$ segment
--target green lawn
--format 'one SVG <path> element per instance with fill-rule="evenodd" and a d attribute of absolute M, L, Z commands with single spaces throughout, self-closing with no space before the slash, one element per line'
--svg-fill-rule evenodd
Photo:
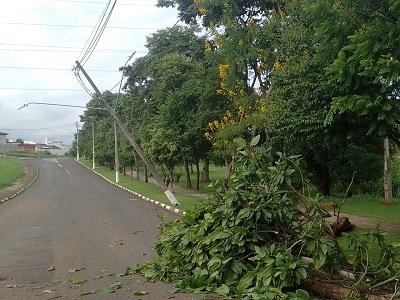
<path fill-rule="evenodd" d="M 361 197 L 357 196 L 346 199 L 341 211 L 343 213 L 351 214 L 375 218 L 378 219 L 400 221 L 400 203 L 396 200 L 394 204 L 389 206 L 384 204 L 383 199 L 380 199 L 369 196 Z M 121 174 L 120 181 L 120 185 L 126 188 L 134 191 L 142 195 L 160 202 L 170 205 L 170 202 L 164 194 L 161 188 L 151 183 L 146 183 Z M 201 201 L 205 201 L 204 199 L 197 197 L 185 195 L 176 192 L 174 194 L 180 204 L 179 209 L 185 211 L 193 208 L 195 204 Z M 223 180 L 225 168 L 221 167 L 210 166 L 210 179 L 214 181 L 218 179 Z M 115 182 L 115 172 L 106 167 L 99 166 L 101 167 L 96 167 L 96 171 L 100 173 L 111 181 Z M 200 189 L 199 193 L 208 193 L 209 191 L 207 183 L 202 183 Z M 181 176 L 180 181 L 174 185 L 184 187 L 186 186 L 185 178 Z M 91 161 L 82 159 L 80 161 L 91 169 L 92 164 Z M 329 202 L 333 200 L 340 204 L 342 199 L 336 198 L 331 198 L 323 200 Z M 192 178 L 192 184 L 195 185 L 196 173 L 194 172 L 191 174 Z M 191 188 L 190 191 L 195 192 L 195 188 Z"/>
<path fill-rule="evenodd" d="M 171 205 L 170 201 L 166 196 L 161 188 L 156 185 L 152 183 L 147 183 L 143 181 L 136 179 L 126 175 L 120 174 L 120 180 L 119 185 L 124 187 L 141 195 L 159 202 L 164 204 Z M 206 199 L 198 197 L 186 195 L 176 192 L 175 191 L 174 195 L 180 204 L 177 208 L 183 211 L 186 211 L 191 209 L 198 203 L 202 201 L 206 201 Z M 115 183 L 115 171 L 107 167 L 101 166 L 96 166 L 95 171 L 103 176 L 109 180 Z M 92 167 L 92 162 L 84 159 L 80 159 L 80 162 L 86 166 L 91 169 Z"/>
<path fill-rule="evenodd" d="M 0 189 L 3 188 L 7 187 L 12 185 L 13 183 L 24 175 L 24 169 L 21 163 L 17 161 L 8 158 L 0 157 Z"/>
<path fill-rule="evenodd" d="M 385 220 L 396 221 L 400 221 L 400 205 L 399 201 L 394 201 L 392 205 L 385 205 L 383 197 L 381 198 L 366 196 L 361 197 L 359 196 L 356 196 L 346 199 L 345 199 L 343 207 L 341 209 L 341 213 L 351 214 L 368 217 Z M 342 199 L 336 199 L 336 203 L 340 204 Z"/>

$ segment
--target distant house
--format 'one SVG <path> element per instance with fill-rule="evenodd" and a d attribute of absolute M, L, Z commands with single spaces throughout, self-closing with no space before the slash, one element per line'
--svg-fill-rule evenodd
<path fill-rule="evenodd" d="M 9 140 L 7 138 L 7 133 L 0 132 L 0 150 L 5 151 L 13 151 L 17 150 L 24 151 L 34 151 L 35 149 L 35 143 L 27 143 L 13 142 L 9 142 Z"/>
<path fill-rule="evenodd" d="M 38 144 L 36 144 L 36 149 L 39 150 L 59 150 L 62 148 L 55 145 L 48 144 L 42 143 Z"/>
<path fill-rule="evenodd" d="M 6 144 L 7 142 L 7 135 L 9 134 L 1 132 L 0 133 L 0 145 Z"/>

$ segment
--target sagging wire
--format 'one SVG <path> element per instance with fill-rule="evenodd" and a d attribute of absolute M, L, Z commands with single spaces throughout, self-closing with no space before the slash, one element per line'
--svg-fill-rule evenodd
<path fill-rule="evenodd" d="M 92 32 L 87 41 L 78 58 L 77 61 L 80 61 L 81 65 L 84 65 L 90 57 L 98 43 L 104 31 L 113 10 L 117 1 L 118 0 L 115 0 L 113 5 L 109 13 L 108 14 L 106 21 L 104 21 L 106 14 L 109 9 L 111 2 L 111 0 L 109 0 L 104 10 Z M 82 52 L 86 49 L 85 53 L 82 56 Z"/>

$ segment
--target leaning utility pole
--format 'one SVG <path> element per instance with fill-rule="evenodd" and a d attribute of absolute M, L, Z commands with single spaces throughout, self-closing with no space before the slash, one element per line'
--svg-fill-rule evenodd
<path fill-rule="evenodd" d="M 78 61 L 76 61 L 76 68 L 82 71 L 82 72 L 90 84 L 96 92 L 96 96 L 110 114 L 126 137 L 136 152 L 145 164 L 148 169 L 153 175 L 153 176 L 161 188 L 163 188 L 165 194 L 170 201 L 174 205 L 179 205 L 178 201 L 172 193 L 165 184 L 164 182 L 158 174 L 155 168 L 148 159 L 133 137 L 131 135 L 126 127 L 118 117 L 115 112 L 107 102 L 102 95 L 100 91 L 94 83 Z"/>

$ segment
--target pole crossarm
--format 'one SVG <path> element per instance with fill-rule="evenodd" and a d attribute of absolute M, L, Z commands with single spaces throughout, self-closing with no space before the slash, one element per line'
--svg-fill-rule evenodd
<path fill-rule="evenodd" d="M 133 137 L 132 137 L 127 128 L 118 117 L 115 111 L 107 102 L 102 95 L 100 91 L 86 72 L 78 61 L 76 61 L 76 68 L 82 71 L 83 74 L 86 78 L 95 91 L 96 93 L 95 95 L 105 108 L 111 115 L 136 152 L 145 164 L 159 185 L 164 191 L 164 193 L 173 205 L 179 205 L 178 201 L 166 185 L 159 175 L 155 168 L 148 159 Z"/>

